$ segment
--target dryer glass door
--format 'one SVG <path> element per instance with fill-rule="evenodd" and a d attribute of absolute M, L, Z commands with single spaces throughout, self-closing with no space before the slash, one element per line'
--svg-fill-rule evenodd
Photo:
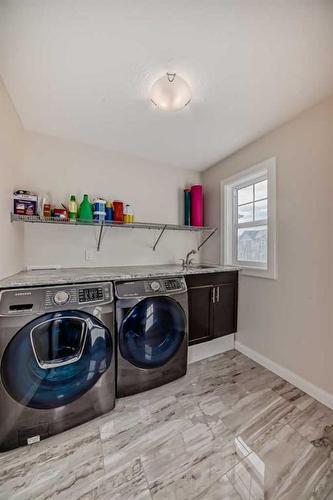
<path fill-rule="evenodd" d="M 6 389 L 13 399 L 26 406 L 41 409 L 48 409 L 63 406 L 77 399 L 93 387 L 111 363 L 113 346 L 110 332 L 97 318 L 81 311 L 63 311 L 43 315 L 24 326 L 13 338 L 4 352 L 1 364 L 1 378 Z"/>
<path fill-rule="evenodd" d="M 119 348 L 122 356 L 135 366 L 143 368 L 153 368 L 161 366 L 168 362 L 176 353 L 183 341 L 186 331 L 186 319 L 185 314 L 181 306 L 176 301 L 169 297 L 154 297 L 147 298 L 136 304 L 127 314 L 122 323 L 119 334 Z"/>

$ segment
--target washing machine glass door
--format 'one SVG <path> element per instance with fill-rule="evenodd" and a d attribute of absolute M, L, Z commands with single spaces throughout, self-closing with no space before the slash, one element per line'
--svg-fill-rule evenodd
<path fill-rule="evenodd" d="M 134 365 L 141 368 L 152 368 L 161 366 L 169 361 L 175 354 L 178 350 L 184 338 L 186 330 L 186 319 L 185 314 L 181 306 L 174 299 L 167 297 L 154 297 L 147 298 L 138 303 L 128 312 L 121 325 L 119 335 L 119 347 L 122 357 Z"/>
<path fill-rule="evenodd" d="M 23 405 L 40 409 L 49 409 L 65 405 L 77 399 L 95 385 L 98 380 L 111 363 L 113 346 L 110 332 L 97 318 L 81 311 L 63 311 L 43 315 L 24 326 L 15 336 L 8 345 L 3 355 L 1 365 L 1 376 L 3 384 L 10 396 Z"/>

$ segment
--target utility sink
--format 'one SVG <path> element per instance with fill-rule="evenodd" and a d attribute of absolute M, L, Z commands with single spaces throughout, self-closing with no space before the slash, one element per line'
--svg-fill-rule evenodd
<path fill-rule="evenodd" d="M 216 265 L 204 264 L 194 264 L 189 266 L 189 269 L 210 269 L 218 267 Z"/>

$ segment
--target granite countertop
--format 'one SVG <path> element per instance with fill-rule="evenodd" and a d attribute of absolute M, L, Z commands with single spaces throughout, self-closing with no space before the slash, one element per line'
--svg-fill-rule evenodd
<path fill-rule="evenodd" d="M 80 283 L 100 281 L 105 281 L 126 280 L 155 277 L 168 276 L 182 276 L 190 274 L 201 274 L 232 271 L 240 270 L 236 267 L 212 265 L 203 268 L 195 267 L 185 270 L 179 265 L 153 265 L 149 266 L 128 266 L 73 268 L 66 268 L 54 270 L 40 270 L 22 271 L 0 281 L 0 288 L 13 288 L 35 286 L 64 284 L 71 283 Z"/>

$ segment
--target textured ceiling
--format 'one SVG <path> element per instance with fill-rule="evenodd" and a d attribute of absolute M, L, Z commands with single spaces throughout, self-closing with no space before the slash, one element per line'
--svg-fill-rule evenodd
<path fill-rule="evenodd" d="M 83 142 L 176 166 L 201 170 L 233 152 L 333 92 L 333 0 L 327 0 L 116 0 L 0 0 L 0 72 L 24 125 L 28 129 Z M 179 73 L 192 85 L 193 101 L 183 111 L 171 114 L 160 111 L 149 102 L 149 90 L 153 81 L 167 71 Z"/>

